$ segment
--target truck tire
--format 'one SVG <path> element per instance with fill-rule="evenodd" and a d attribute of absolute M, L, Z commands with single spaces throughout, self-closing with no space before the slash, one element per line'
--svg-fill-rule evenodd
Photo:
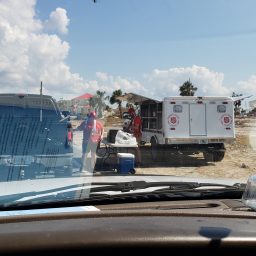
<path fill-rule="evenodd" d="M 222 161 L 225 155 L 225 152 L 223 151 L 216 151 L 212 152 L 205 152 L 203 153 L 204 157 L 207 162 L 218 162 Z"/>
<path fill-rule="evenodd" d="M 214 152 L 213 153 L 213 158 L 214 162 L 218 162 L 222 161 L 225 155 L 225 152 L 223 151 L 216 151 Z"/>
<path fill-rule="evenodd" d="M 157 142 L 155 137 L 152 137 L 150 143 L 151 141 L 151 157 L 153 161 L 160 161 L 161 159 L 162 158 L 159 144 Z"/>
<path fill-rule="evenodd" d="M 203 152 L 203 155 L 206 162 L 213 162 L 213 154 L 210 152 Z"/>

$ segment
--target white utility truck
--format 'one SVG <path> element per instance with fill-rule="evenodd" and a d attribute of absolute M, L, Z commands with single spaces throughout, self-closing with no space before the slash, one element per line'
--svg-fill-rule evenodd
<path fill-rule="evenodd" d="M 156 160 L 161 158 L 163 151 L 174 152 L 190 155 L 202 152 L 206 161 L 213 162 L 221 161 L 225 154 L 225 148 L 224 143 L 229 143 L 233 142 L 235 138 L 234 123 L 234 103 L 232 98 L 228 97 L 207 97 L 185 96 L 178 96 L 174 97 L 167 97 L 160 101 L 142 97 L 138 103 L 140 106 L 140 112 L 142 120 L 142 143 L 151 143 L 151 148 L 152 158 Z"/>

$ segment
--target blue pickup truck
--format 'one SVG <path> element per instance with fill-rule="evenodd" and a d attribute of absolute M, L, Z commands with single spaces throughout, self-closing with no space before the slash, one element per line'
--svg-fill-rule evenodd
<path fill-rule="evenodd" d="M 40 175 L 55 175 L 55 177 L 66 176 L 72 176 L 73 143 L 73 135 L 72 126 L 68 118 L 63 116 L 60 111 L 55 100 L 51 96 L 31 94 L 0 94 L 0 181 L 8 181 L 24 179 L 33 179 Z"/>

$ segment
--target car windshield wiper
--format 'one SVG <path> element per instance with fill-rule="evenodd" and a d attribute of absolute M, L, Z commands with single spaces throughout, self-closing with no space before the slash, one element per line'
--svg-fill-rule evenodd
<path fill-rule="evenodd" d="M 137 190 L 141 190 L 149 188 L 160 187 L 164 187 L 162 188 L 154 191 L 160 191 L 167 190 L 172 191 L 187 190 L 191 190 L 195 189 L 208 187 L 209 188 L 219 188 L 234 189 L 238 189 L 245 188 L 245 184 L 239 183 L 235 183 L 237 184 L 230 185 L 215 183 L 209 183 L 187 182 L 155 182 L 137 181 L 133 181 L 131 182 L 109 183 L 105 186 L 96 187 L 92 187 L 90 191 L 91 193 L 112 191 L 129 192 Z M 97 183 L 92 183 L 91 185 L 101 185 L 103 184 Z"/>
<path fill-rule="evenodd" d="M 14 208 L 18 206 L 31 205 L 36 205 L 56 203 L 57 201 L 65 203 L 66 202 L 72 203 L 102 198 L 102 199 L 117 196 L 128 195 L 135 194 L 130 192 L 136 191 L 140 193 L 159 193 L 157 194 L 166 193 L 171 194 L 174 196 L 179 196 L 186 197 L 190 196 L 195 197 L 199 197 L 204 193 L 215 193 L 238 192 L 242 193 L 244 191 L 246 184 L 238 183 L 231 185 L 212 183 L 184 182 L 157 182 L 135 181 L 130 182 L 120 182 L 108 183 L 104 182 L 94 183 L 85 183 L 61 187 L 54 189 L 46 190 L 37 192 L 33 191 L 29 192 L 10 195 L 0 196 L 0 209 L 4 209 L 8 207 Z M 108 192 L 117 192 L 112 194 Z M 83 195 L 85 196 L 78 196 Z"/>
<path fill-rule="evenodd" d="M 231 185 L 215 183 L 209 183 L 187 182 L 154 182 L 136 181 L 131 182 L 124 182 L 107 186 L 91 188 L 90 193 L 90 198 L 104 198 L 104 196 L 109 196 L 118 198 L 122 198 L 132 196 L 134 193 L 129 193 L 134 191 L 138 194 L 156 195 L 167 196 L 170 198 L 181 198 L 179 197 L 188 198 L 200 198 L 209 197 L 228 196 L 233 196 L 238 197 L 242 196 L 246 186 L 246 184 L 238 183 Z M 110 194 L 104 194 L 104 192 L 123 192 L 123 194 L 118 193 Z"/>

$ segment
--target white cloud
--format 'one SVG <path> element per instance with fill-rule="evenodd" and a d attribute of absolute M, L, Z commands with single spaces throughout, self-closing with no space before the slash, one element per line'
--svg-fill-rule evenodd
<path fill-rule="evenodd" d="M 96 72 L 96 74 L 97 80 L 89 81 L 87 83 L 88 87 L 89 87 L 95 90 L 93 91 L 99 90 L 104 91 L 108 94 L 110 95 L 115 90 L 121 89 L 123 93 L 124 92 L 133 92 L 138 93 L 145 94 L 146 90 L 145 88 L 139 81 L 130 79 L 124 78 L 120 76 L 113 76 L 103 72 Z"/>
<path fill-rule="evenodd" d="M 96 72 L 96 80 L 91 80 L 87 81 L 77 73 L 72 73 L 69 66 L 65 62 L 69 52 L 69 44 L 61 39 L 58 35 L 45 33 L 46 29 L 54 29 L 66 34 L 69 21 L 65 9 L 58 8 L 50 14 L 50 18 L 46 23 L 36 18 L 35 9 L 36 0 L 26 0 L 22 1 L 18 0 L 0 0 L 0 70 L 1 92 L 12 92 L 39 93 L 40 81 L 43 81 L 43 89 L 45 94 L 49 94 L 59 98 L 71 98 L 89 91 L 93 93 L 97 90 L 105 90 L 109 95 L 115 90 L 120 88 L 124 91 L 131 91 L 142 92 L 146 89 L 137 81 L 117 76 L 112 76 L 103 72 Z"/>
<path fill-rule="evenodd" d="M 1 27 L 4 27 L 9 30 L 9 40 L 11 36 L 15 37 L 24 35 L 24 33 L 36 32 L 42 29 L 42 24 L 40 20 L 34 19 L 35 15 L 35 10 L 34 5 L 35 7 L 36 0 L 21 0 L 23 1 L 15 0 L 0 0 L 0 21 Z"/>
<path fill-rule="evenodd" d="M 239 87 L 239 91 L 236 93 L 252 94 L 256 95 L 256 75 L 253 75 L 249 77 L 248 80 L 244 81 L 239 81 L 238 83 Z"/>
<path fill-rule="evenodd" d="M 45 23 L 45 27 L 46 29 L 51 31 L 55 31 L 55 30 L 62 34 L 67 34 L 68 30 L 69 21 L 70 21 L 68 17 L 67 18 L 67 13 L 65 9 L 61 8 L 56 8 L 56 10 L 50 13 L 49 20 L 48 19 Z"/>
<path fill-rule="evenodd" d="M 103 72 L 96 72 L 96 76 L 99 80 L 103 81 L 107 81 L 108 79 L 108 74 Z"/>
<path fill-rule="evenodd" d="M 155 95 L 161 98 L 165 97 L 167 95 L 179 95 L 179 88 L 185 81 L 190 80 L 198 89 L 195 95 L 230 95 L 230 89 L 223 85 L 224 75 L 223 73 L 216 72 L 212 71 L 205 67 L 201 67 L 194 65 L 191 67 L 187 67 L 171 68 L 167 70 L 161 70 L 157 69 L 153 70 L 150 74 L 145 75 L 146 80 L 150 87 L 151 95 Z"/>
<path fill-rule="evenodd" d="M 42 80 L 44 85 L 44 93 L 48 93 L 56 96 L 65 94 L 70 97 L 76 96 L 89 89 L 82 77 L 78 74 L 71 72 L 69 67 L 65 62 L 69 52 L 69 44 L 61 39 L 55 34 L 50 35 L 44 32 L 44 23 L 36 17 L 35 10 L 36 0 L 7 0 L 0 0 L 0 70 L 1 92 L 23 92 L 28 93 L 35 92 L 39 92 L 40 81 Z M 56 22 L 55 28 L 64 33 L 68 22 L 64 9 L 58 8 L 51 15 L 50 20 Z"/>

